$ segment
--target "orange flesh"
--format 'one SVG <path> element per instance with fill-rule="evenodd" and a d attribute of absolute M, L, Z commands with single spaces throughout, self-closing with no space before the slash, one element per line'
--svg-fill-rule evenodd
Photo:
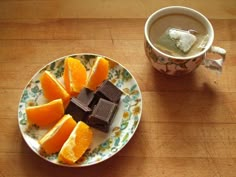
<path fill-rule="evenodd" d="M 62 99 L 58 99 L 39 106 L 35 106 L 27 107 L 26 110 L 27 118 L 30 123 L 35 124 L 42 127 L 45 126 L 49 125 L 59 120 L 64 114 L 64 109 Z"/>
<path fill-rule="evenodd" d="M 41 84 L 44 96 L 50 101 L 61 98 L 63 101 L 64 107 L 69 103 L 70 97 L 70 96 L 62 85 L 49 71 L 45 71 L 42 75 L 40 79 Z"/>
<path fill-rule="evenodd" d="M 97 58 L 97 60 L 96 60 L 94 65 L 91 70 L 88 80 L 87 87 L 91 89 L 92 90 L 96 90 L 97 87 L 106 79 L 107 79 L 109 70 L 109 63 L 106 59 L 102 58 Z"/>
<path fill-rule="evenodd" d="M 80 61 L 80 60 L 70 57 L 69 57 L 65 59 L 64 70 L 64 74 L 63 74 L 65 86 L 68 93 L 73 96 L 76 96 L 85 85 L 86 84 L 87 76 L 86 68 L 84 66 Z"/>
<path fill-rule="evenodd" d="M 93 135 L 93 133 L 91 129 L 88 125 L 81 121 L 79 121 L 76 126 L 72 132 L 70 136 L 64 144 L 62 148 L 59 153 L 58 159 L 62 162 L 68 164 L 73 164 L 78 160 L 79 160 L 82 155 L 83 155 L 90 145 L 92 141 Z"/>
<path fill-rule="evenodd" d="M 60 119 L 57 124 L 55 124 L 53 128 L 49 130 L 49 132 L 40 139 L 39 142 L 41 146 L 45 151 L 48 154 L 59 152 L 61 148 L 65 142 L 68 138 L 70 134 L 76 125 L 76 123 L 72 117 L 71 115 L 64 115 L 63 118 Z"/>

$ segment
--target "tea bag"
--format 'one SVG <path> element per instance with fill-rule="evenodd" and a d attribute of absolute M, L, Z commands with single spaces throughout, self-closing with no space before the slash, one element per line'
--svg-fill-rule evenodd
<path fill-rule="evenodd" d="M 182 51 L 185 53 L 187 53 L 196 41 L 197 40 L 196 36 L 192 34 L 188 31 L 181 30 L 179 29 L 178 29 L 173 28 L 169 29 L 168 33 L 171 39 L 175 41 L 176 46 Z"/>
<path fill-rule="evenodd" d="M 173 28 L 169 28 L 163 33 L 165 34 L 161 35 L 157 42 L 157 47 L 169 54 L 172 55 L 178 54 L 179 55 L 183 55 L 189 52 L 189 51 L 196 41 L 197 39 L 195 35 L 193 34 L 192 30 L 187 31 L 179 29 Z"/>
<path fill-rule="evenodd" d="M 179 55 L 181 56 L 185 54 L 180 50 L 177 47 L 171 38 L 170 38 L 168 33 L 169 29 L 167 29 L 158 39 L 156 44 L 154 45 L 158 48 L 164 52 L 170 55 Z"/>

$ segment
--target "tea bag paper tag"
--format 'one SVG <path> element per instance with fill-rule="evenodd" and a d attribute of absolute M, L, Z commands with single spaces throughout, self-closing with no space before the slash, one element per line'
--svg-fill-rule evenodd
<path fill-rule="evenodd" d="M 222 71 L 223 64 L 225 59 L 226 51 L 225 49 L 219 47 L 213 46 L 212 46 L 209 51 L 209 52 L 218 54 L 222 57 L 220 58 L 215 60 L 209 59 L 204 59 L 202 64 L 207 68 L 218 72 L 221 73 Z"/>
<path fill-rule="evenodd" d="M 196 36 L 192 34 L 188 31 L 181 30 L 179 29 L 171 28 L 170 30 L 169 28 L 168 34 L 170 38 L 176 42 L 176 46 L 182 51 L 185 53 L 187 53 L 191 48 L 196 41 L 197 40 Z"/>
<path fill-rule="evenodd" d="M 223 60 L 219 59 L 217 60 L 205 60 L 203 61 L 203 65 L 207 68 L 211 70 L 213 70 L 221 73 L 222 71 Z"/>

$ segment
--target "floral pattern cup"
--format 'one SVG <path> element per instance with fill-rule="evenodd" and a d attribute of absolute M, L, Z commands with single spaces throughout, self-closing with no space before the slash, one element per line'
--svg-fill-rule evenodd
<path fill-rule="evenodd" d="M 191 72 L 197 68 L 201 64 L 210 69 L 215 70 L 221 72 L 226 53 L 225 49 L 216 46 L 212 46 L 214 38 L 214 31 L 212 25 L 206 17 L 196 10 L 181 6 L 170 6 L 158 10 L 149 16 L 145 24 L 144 31 L 145 39 L 144 44 L 145 52 L 147 57 L 150 61 L 153 67 L 162 73 L 169 75 L 177 76 L 186 74 Z M 149 37 L 149 33 L 151 25 L 159 18 L 165 15 L 169 15 L 170 14 L 181 14 L 190 16 L 200 21 L 206 28 L 209 35 L 209 39 L 208 42 L 203 50 L 195 55 L 188 57 L 175 57 L 162 52 L 154 46 Z M 207 58 L 207 53 L 215 53 L 221 57 L 218 59 L 213 59 Z"/>

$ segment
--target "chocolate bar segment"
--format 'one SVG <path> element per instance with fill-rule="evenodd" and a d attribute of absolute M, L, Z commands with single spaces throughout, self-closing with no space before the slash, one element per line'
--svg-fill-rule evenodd
<path fill-rule="evenodd" d="M 96 102 L 95 99 L 95 95 L 93 91 L 88 88 L 83 88 L 80 92 L 78 96 L 77 95 L 77 99 L 85 105 L 91 108 L 93 107 Z"/>
<path fill-rule="evenodd" d="M 117 109 L 117 104 L 111 102 L 102 98 L 100 98 L 92 113 L 89 117 L 87 123 L 91 126 L 104 132 L 108 132 L 109 130 L 110 124 L 111 124 L 114 117 L 114 115 Z"/>
<path fill-rule="evenodd" d="M 118 103 L 122 94 L 122 91 L 119 89 L 112 83 L 108 80 L 105 80 L 97 89 L 95 94 L 99 97 L 102 98 L 106 99 L 114 103 Z"/>
<path fill-rule="evenodd" d="M 88 116 L 92 111 L 91 108 L 90 108 L 82 103 L 82 102 L 77 99 L 78 98 L 72 97 L 74 98 L 71 98 L 70 102 L 65 111 L 65 114 L 70 114 L 74 119 L 74 120 L 78 122 L 79 121 L 86 121 Z"/>

